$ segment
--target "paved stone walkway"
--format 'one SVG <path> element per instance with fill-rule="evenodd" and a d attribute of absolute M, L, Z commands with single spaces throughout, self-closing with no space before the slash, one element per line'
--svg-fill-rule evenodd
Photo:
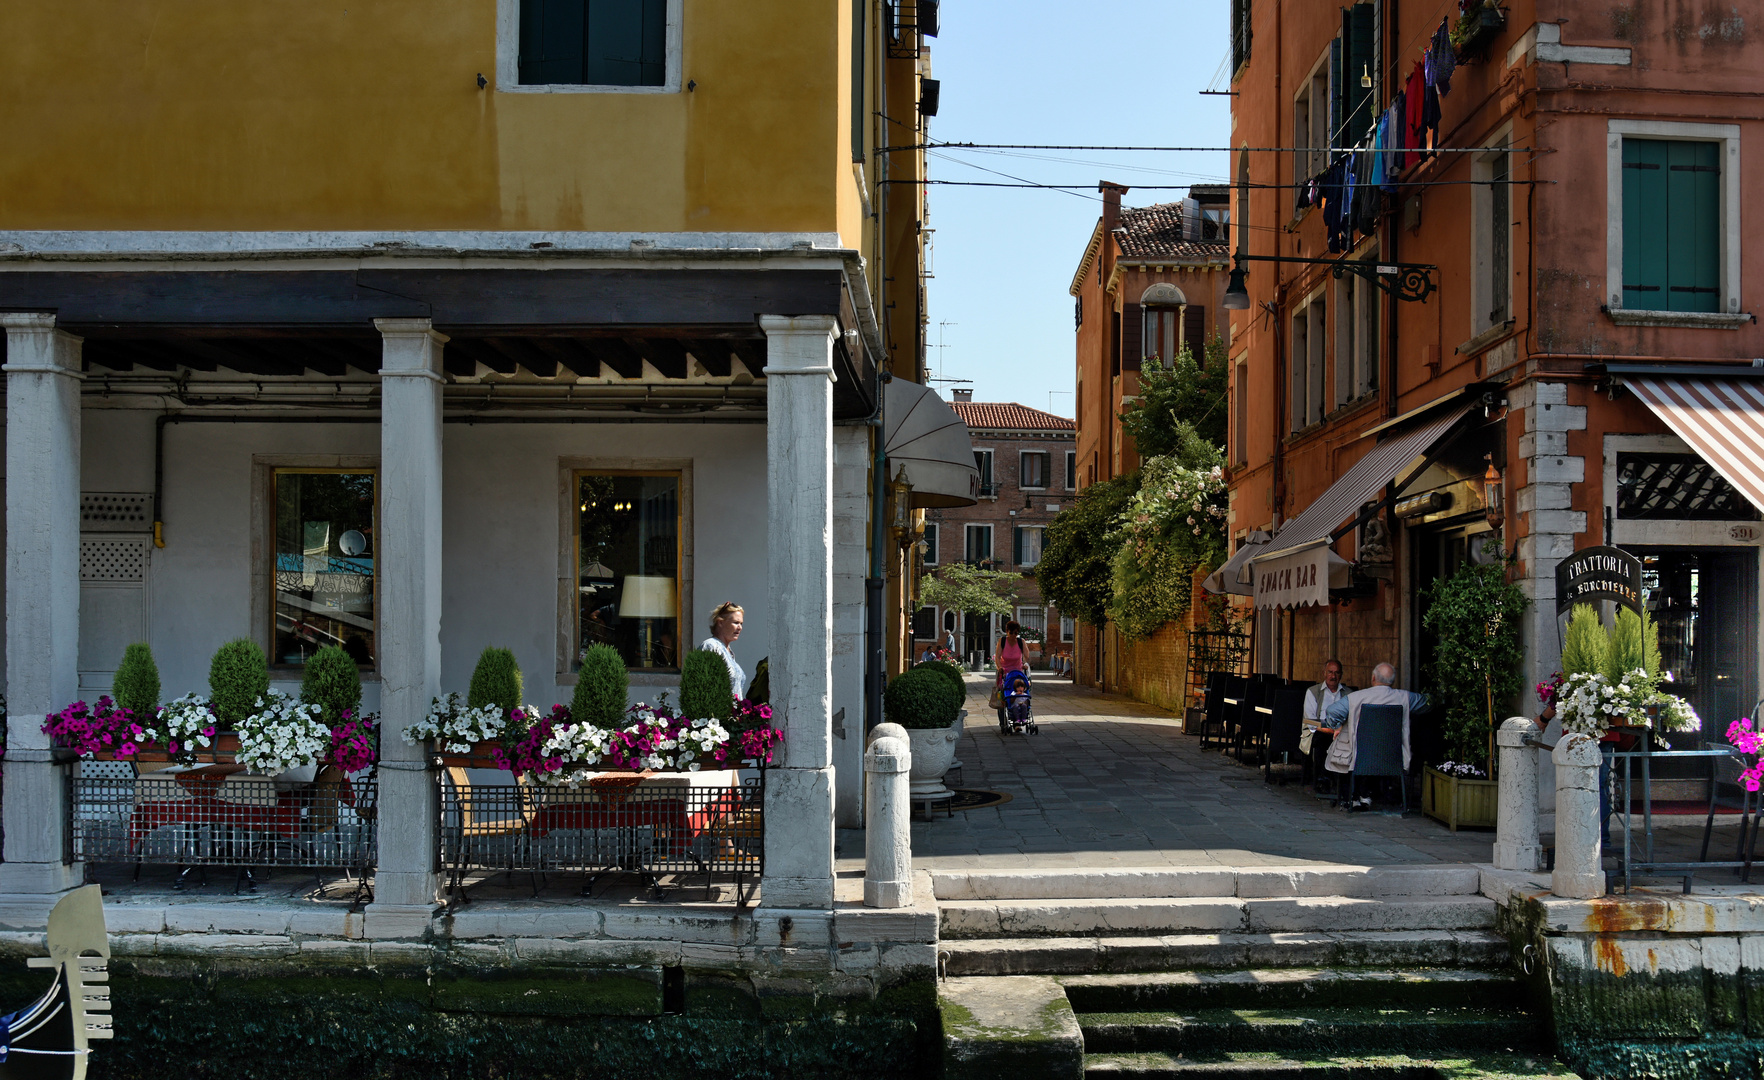
<path fill-rule="evenodd" d="M 1047 676 L 1035 688 L 1039 736 L 1002 737 L 985 699 L 991 680 L 971 675 L 967 731 L 958 753 L 965 769 L 951 780 L 961 787 L 996 790 L 1013 796 L 1006 804 L 913 822 L 913 850 L 916 866 L 935 869 L 986 868 L 1272 865 L 1327 862 L 1360 865 L 1487 862 L 1491 856 L 1492 830 L 1453 832 L 1425 815 L 1337 811 L 1302 784 L 1295 766 L 1287 786 L 1264 784 L 1262 772 L 1213 750 L 1202 752 L 1198 738 L 1181 734 L 1181 723 L 1163 711 L 1121 696 L 1103 695 Z M 841 831 L 838 844 L 841 870 L 862 868 L 863 833 Z"/>

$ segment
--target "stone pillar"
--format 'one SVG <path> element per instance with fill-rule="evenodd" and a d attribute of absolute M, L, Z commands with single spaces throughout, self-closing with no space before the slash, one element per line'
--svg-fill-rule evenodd
<path fill-rule="evenodd" d="M 46 715 L 78 697 L 80 481 L 81 473 L 81 339 L 57 329 L 53 314 L 0 314 L 6 333 L 6 626 L 8 727 L 4 771 L 4 863 L 0 865 L 0 926 L 37 929 L 46 925 L 47 912 L 63 892 L 82 884 L 83 867 L 64 863 L 67 822 L 62 769 L 51 763 L 48 737 L 40 730 Z"/>
<path fill-rule="evenodd" d="M 399 732 L 426 714 L 439 689 L 442 582 L 442 355 L 445 336 L 433 331 L 428 319 L 382 319 L 375 322 L 383 337 L 381 412 L 380 518 L 376 564 L 381 608 L 378 653 L 381 687 L 382 756 L 379 770 L 378 863 L 374 902 L 367 910 L 366 931 L 369 936 L 411 937 L 425 929 L 436 902 L 437 791 L 420 746 L 407 743 Z"/>
<path fill-rule="evenodd" d="M 909 781 L 911 751 L 905 728 L 886 722 L 877 726 L 864 759 L 865 780 L 866 855 L 864 905 L 877 908 L 907 907 L 912 905 L 912 874 Z"/>
<path fill-rule="evenodd" d="M 1538 747 L 1524 742 L 1527 737 L 1538 730 L 1532 721 L 1522 716 L 1507 719 L 1497 733 L 1499 760 L 1497 829 L 1492 858 L 1494 865 L 1503 870 L 1536 871 L 1542 869 L 1542 854 L 1538 826 Z"/>
<path fill-rule="evenodd" d="M 836 816 L 839 828 L 863 827 L 862 792 L 865 730 L 866 610 L 865 580 L 868 574 L 869 548 L 871 433 L 881 430 L 861 425 L 847 425 L 834 428 L 834 542 L 833 595 L 833 764 L 837 781 Z"/>
<path fill-rule="evenodd" d="M 833 900 L 834 780 L 831 749 L 832 641 L 833 342 L 838 325 L 832 316 L 762 316 L 760 323 L 767 336 L 768 564 L 772 651 L 770 664 L 773 709 L 785 733 L 783 766 L 768 771 L 765 820 L 765 870 L 761 899 L 767 907 L 831 909 Z"/>
<path fill-rule="evenodd" d="M 1605 878 L 1602 861 L 1598 774 L 1600 761 L 1599 743 L 1587 734 L 1566 734 L 1551 753 L 1555 767 L 1557 795 L 1555 861 L 1551 890 L 1557 896 L 1576 899 L 1589 899 L 1605 896 Z"/>

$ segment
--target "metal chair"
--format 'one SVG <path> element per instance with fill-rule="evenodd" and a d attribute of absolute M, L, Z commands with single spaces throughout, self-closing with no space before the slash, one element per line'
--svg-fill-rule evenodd
<path fill-rule="evenodd" d="M 1201 746 L 1204 750 L 1209 744 L 1209 731 L 1218 730 L 1218 741 L 1223 742 L 1225 737 L 1224 702 L 1226 680 L 1231 677 L 1223 672 L 1213 672 L 1208 675 L 1203 701 L 1204 709 L 1200 730 Z"/>
<path fill-rule="evenodd" d="M 1357 779 L 1362 776 L 1373 777 L 1396 777 L 1399 783 L 1403 812 L 1407 813 L 1409 808 L 1406 771 L 1403 764 L 1404 710 L 1397 705 L 1365 705 L 1360 708 L 1355 734 L 1355 768 L 1347 777 L 1347 797 L 1351 805 Z"/>
<path fill-rule="evenodd" d="M 1246 676 L 1227 675 L 1223 684 L 1221 698 L 1221 714 L 1223 729 L 1220 746 L 1229 746 L 1235 742 L 1238 729 L 1246 714 L 1250 680 Z"/>
<path fill-rule="evenodd" d="M 1271 707 L 1274 695 L 1285 682 L 1280 676 L 1269 674 L 1256 674 L 1249 677 L 1247 698 L 1234 742 L 1234 749 L 1237 760 L 1242 763 L 1245 744 L 1255 745 L 1259 753 L 1263 748 L 1267 713 L 1257 711 L 1258 707 Z"/>
<path fill-rule="evenodd" d="M 1283 764 L 1289 764 L 1294 755 L 1299 758 L 1307 776 L 1310 771 L 1308 758 L 1300 749 L 1305 688 L 1288 686 L 1277 692 L 1268 711 L 1264 773 L 1265 782 L 1272 781 L 1272 765 L 1275 755 L 1280 754 Z M 1283 787 L 1287 781 L 1283 773 L 1281 783 Z"/>

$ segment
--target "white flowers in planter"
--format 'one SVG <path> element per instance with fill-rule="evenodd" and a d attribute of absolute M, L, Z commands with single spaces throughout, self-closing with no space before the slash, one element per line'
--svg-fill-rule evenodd
<path fill-rule="evenodd" d="M 211 710 L 208 699 L 191 692 L 161 707 L 157 717 L 167 744 L 175 743 L 186 749 L 208 749 L 216 732 L 217 721 Z"/>
<path fill-rule="evenodd" d="M 1577 673 L 1569 675 L 1557 693 L 1558 711 L 1565 731 L 1601 737 L 1616 723 L 1649 727 L 1648 707 L 1656 706 L 1659 729 L 1667 731 L 1698 730 L 1700 719 L 1686 700 L 1655 688 L 1653 679 L 1640 669 L 1628 671 L 1616 684 L 1600 673 Z"/>
<path fill-rule="evenodd" d="M 256 711 L 236 727 L 241 746 L 236 759 L 256 773 L 272 775 L 321 761 L 329 747 L 331 732 L 322 719 L 320 706 L 305 704 L 284 692 L 272 688 L 265 697 L 258 698 L 254 704 Z"/>
<path fill-rule="evenodd" d="M 429 739 L 435 739 L 438 751 L 462 754 L 471 752 L 477 743 L 501 738 L 508 728 L 508 716 L 494 704 L 472 709 L 458 693 L 449 693 L 433 700 L 429 713 L 421 720 L 405 728 L 401 734 L 408 743 L 417 744 Z M 536 719 L 538 713 L 529 705 L 523 709 Z"/>

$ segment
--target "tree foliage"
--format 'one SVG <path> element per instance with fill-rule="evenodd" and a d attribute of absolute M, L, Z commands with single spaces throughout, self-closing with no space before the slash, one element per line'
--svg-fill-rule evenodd
<path fill-rule="evenodd" d="M 1109 538 L 1117 545 L 1112 561 L 1112 596 L 1107 610 L 1112 621 L 1128 640 L 1142 639 L 1188 613 L 1193 593 L 1192 578 L 1197 567 L 1218 565 L 1226 557 L 1225 530 L 1227 492 L 1219 452 L 1182 424 L 1177 452 L 1147 460 L 1141 472 L 1141 486 L 1119 518 L 1116 530 Z"/>
<path fill-rule="evenodd" d="M 1119 518 L 1140 487 L 1140 474 L 1136 471 L 1089 485 L 1049 523 L 1044 532 L 1042 557 L 1035 570 L 1043 598 L 1064 613 L 1096 627 L 1106 622 L 1113 593 L 1113 559 L 1119 543 L 1110 539 Z"/>
<path fill-rule="evenodd" d="M 1191 432 L 1222 454 L 1227 434 L 1227 360 L 1224 341 L 1216 334 L 1206 342 L 1204 363 L 1198 362 L 1185 342 L 1170 365 L 1147 360 L 1140 373 L 1137 399 L 1121 415 L 1124 429 L 1143 459 L 1182 453 Z"/>
<path fill-rule="evenodd" d="M 1016 589 L 1021 575 L 1000 571 L 987 570 L 964 563 L 953 563 L 942 567 L 921 582 L 921 603 L 958 611 L 966 615 L 1010 615 L 1017 597 Z"/>
<path fill-rule="evenodd" d="M 1530 601 L 1521 588 L 1506 579 L 1514 561 L 1505 558 L 1482 564 L 1466 562 L 1455 575 L 1435 580 L 1423 593 L 1423 625 L 1438 638 L 1427 676 L 1442 712 L 1446 750 L 1452 760 L 1489 769 L 1489 745 L 1494 726 L 1495 710 L 1503 709 L 1516 699 L 1524 684 L 1522 629 L 1522 616 Z"/>

